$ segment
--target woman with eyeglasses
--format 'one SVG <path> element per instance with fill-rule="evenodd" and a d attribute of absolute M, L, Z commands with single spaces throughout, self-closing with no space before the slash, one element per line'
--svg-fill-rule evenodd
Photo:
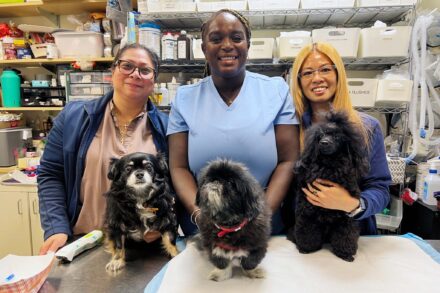
<path fill-rule="evenodd" d="M 139 151 L 148 153 L 167 152 L 166 131 L 168 119 L 167 115 L 157 110 L 149 99 L 158 74 L 159 58 L 153 51 L 139 44 L 132 44 L 124 47 L 118 52 L 111 67 L 113 90 L 96 100 L 69 102 L 55 119 L 53 127 L 49 135 L 39 170 L 38 187 L 41 220 L 44 231 L 45 241 L 39 253 L 44 255 L 49 251 L 55 251 L 66 243 L 68 237 L 87 233 L 93 230 L 102 228 L 106 202 L 103 194 L 109 190 L 110 182 L 107 176 L 110 158 L 118 158 L 130 153 Z M 150 242 L 160 237 L 159 232 L 153 231 L 144 235 L 145 241 Z"/>
<path fill-rule="evenodd" d="M 345 69 L 342 59 L 336 49 L 327 43 L 314 43 L 303 48 L 298 54 L 293 65 L 292 74 L 292 94 L 298 118 L 300 122 L 300 146 L 302 151 L 304 144 L 304 131 L 313 124 L 325 120 L 326 114 L 332 110 L 343 110 L 347 112 L 351 121 L 357 125 L 364 138 L 365 144 L 369 151 L 370 172 L 360 183 L 361 191 L 361 199 L 354 199 L 342 186 L 327 180 L 316 180 L 308 189 L 304 189 L 308 201 L 313 205 L 328 209 L 341 210 L 347 212 L 347 216 L 352 217 L 358 220 L 361 228 L 361 234 L 366 235 L 378 234 L 374 214 L 382 212 L 389 202 L 389 186 L 391 182 L 391 178 L 386 159 L 382 132 L 378 120 L 364 113 L 357 112 L 352 106 L 349 94 Z"/>

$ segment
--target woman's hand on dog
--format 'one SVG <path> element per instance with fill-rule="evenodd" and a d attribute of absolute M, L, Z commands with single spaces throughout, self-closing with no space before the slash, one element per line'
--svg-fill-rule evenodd
<path fill-rule="evenodd" d="M 40 249 L 39 255 L 44 255 L 48 253 L 49 251 L 56 252 L 60 247 L 64 246 L 67 241 L 68 237 L 68 235 L 67 234 L 59 233 L 60 234 L 55 234 L 51 236 L 45 241 Z"/>
<path fill-rule="evenodd" d="M 311 183 L 313 184 L 307 184 L 308 188 L 301 188 L 306 195 L 307 200 L 313 205 L 328 209 L 341 210 L 346 212 L 350 212 L 357 208 L 360 203 L 359 199 L 354 198 L 350 195 L 348 191 L 340 185 L 331 181 L 323 179 L 317 179 Z"/>

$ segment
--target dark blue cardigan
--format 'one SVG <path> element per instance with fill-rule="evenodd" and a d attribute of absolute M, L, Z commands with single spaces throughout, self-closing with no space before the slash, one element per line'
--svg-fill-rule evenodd
<path fill-rule="evenodd" d="M 53 127 L 49 134 L 39 170 L 38 181 L 38 187 L 40 214 L 45 240 L 53 234 L 64 233 L 71 236 L 73 227 L 78 217 L 80 211 L 79 200 L 80 187 L 84 170 L 84 165 L 87 151 L 102 121 L 106 106 L 113 96 L 113 91 L 96 100 L 73 102 L 68 103 L 55 119 Z M 168 120 L 168 115 L 159 111 L 149 100 L 147 106 L 149 124 L 151 128 L 154 142 L 158 151 L 168 153 L 166 137 L 166 132 Z"/>

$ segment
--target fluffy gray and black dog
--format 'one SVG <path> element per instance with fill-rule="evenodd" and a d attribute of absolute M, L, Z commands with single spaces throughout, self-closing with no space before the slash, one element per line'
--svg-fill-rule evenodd
<path fill-rule="evenodd" d="M 209 163 L 200 173 L 198 177 L 198 192 L 196 198 L 196 203 L 201 211 L 197 221 L 200 231 L 198 247 L 207 251 L 210 260 L 216 268 L 210 273 L 209 278 L 215 281 L 222 281 L 232 277 L 232 270 L 234 265 L 240 266 L 249 278 L 262 278 L 266 275 L 263 270 L 257 267 L 265 256 L 271 231 L 270 220 L 270 210 L 265 201 L 264 191 L 257 181 L 243 164 L 223 159 L 219 159 Z"/>
<path fill-rule="evenodd" d="M 357 243 L 359 236 L 359 226 L 353 218 L 348 217 L 345 211 L 326 209 L 310 204 L 301 188 L 307 188 L 307 184 L 311 184 L 317 178 L 326 179 L 339 184 L 343 187 L 355 198 L 360 198 L 360 190 L 359 183 L 361 178 L 366 175 L 369 169 L 368 154 L 368 149 L 357 126 L 349 121 L 347 113 L 340 111 L 327 114 L 327 121 L 311 126 L 305 134 L 304 150 L 295 168 L 296 193 L 295 226 L 288 234 L 288 238 L 294 242 L 301 253 L 309 253 L 319 250 L 325 242 L 329 241 L 334 254 L 347 261 L 353 261 L 357 250 Z"/>
<path fill-rule="evenodd" d="M 105 227 L 107 247 L 112 255 L 111 261 L 106 266 L 106 271 L 115 272 L 125 267 L 125 244 L 127 240 L 143 241 L 143 234 L 151 230 L 159 231 L 162 235 L 162 244 L 167 253 L 172 257 L 177 255 L 176 241 L 178 225 L 174 207 L 175 197 L 170 182 L 167 162 L 165 156 L 160 153 L 156 155 L 138 152 L 124 156 L 119 159 L 112 159 L 107 177 L 112 181 L 110 190 L 106 193 L 107 203 L 105 215 Z"/>

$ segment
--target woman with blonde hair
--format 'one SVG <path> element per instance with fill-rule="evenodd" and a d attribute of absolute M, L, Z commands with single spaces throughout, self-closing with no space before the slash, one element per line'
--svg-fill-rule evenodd
<path fill-rule="evenodd" d="M 326 43 L 313 43 L 303 48 L 297 56 L 293 65 L 292 74 L 291 89 L 297 115 L 300 125 L 300 149 L 304 149 L 304 131 L 313 124 L 324 121 L 327 113 L 331 111 L 338 111 L 342 110 L 347 112 L 350 120 L 359 127 L 369 151 L 370 172 L 360 181 L 361 199 L 352 198 L 348 191 L 338 184 L 324 179 L 317 179 L 307 188 L 303 189 L 309 202 L 313 205 L 328 209 L 341 210 L 347 212 L 347 216 L 352 217 L 358 220 L 361 228 L 361 234 L 367 235 L 378 234 L 374 215 L 381 212 L 387 205 L 389 201 L 389 186 L 391 182 L 391 178 L 386 159 L 383 137 L 379 122 L 374 118 L 364 113 L 360 113 L 353 109 L 348 89 L 347 78 L 342 58 L 334 47 Z"/>

